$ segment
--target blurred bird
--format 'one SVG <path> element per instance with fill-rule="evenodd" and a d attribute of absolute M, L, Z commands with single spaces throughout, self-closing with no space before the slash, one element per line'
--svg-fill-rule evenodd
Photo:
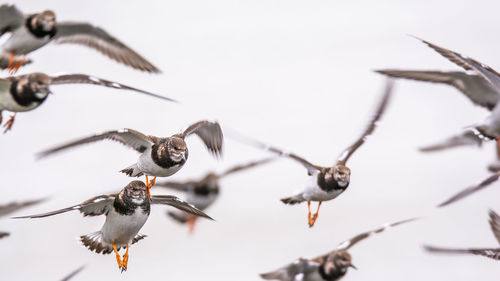
<path fill-rule="evenodd" d="M 157 177 L 167 177 L 174 174 L 182 168 L 188 158 L 188 149 L 184 139 L 189 135 L 194 134 L 198 135 L 212 155 L 217 157 L 222 154 L 223 135 L 219 123 L 205 120 L 194 123 L 189 126 L 180 133 L 165 138 L 144 135 L 140 132 L 130 129 L 125 129 L 114 131 L 110 131 L 77 140 L 73 142 L 38 153 L 39 158 L 45 157 L 57 152 L 80 145 L 107 139 L 115 141 L 134 149 L 141 154 L 138 162 L 120 171 L 132 177 L 146 175 L 147 191 L 148 195 L 151 197 L 149 190 L 154 184 Z M 147 176 L 155 176 L 150 182 Z"/>
<path fill-rule="evenodd" d="M 42 214 L 14 217 L 15 219 L 26 218 L 41 218 L 76 210 L 80 211 L 85 216 L 92 216 L 105 215 L 106 219 L 104 224 L 100 231 L 94 232 L 87 235 L 80 236 L 81 243 L 91 251 L 104 254 L 109 254 L 114 251 L 119 268 L 122 272 L 127 269 L 129 246 L 147 237 L 138 233 L 149 217 L 151 204 L 158 204 L 169 205 L 192 215 L 199 216 L 210 219 L 210 217 L 190 204 L 181 200 L 174 196 L 166 195 L 156 195 L 152 196 L 151 200 L 147 197 L 146 186 L 142 181 L 132 181 L 117 194 L 101 195 L 87 200 L 80 204 L 66 208 Z M 118 252 L 122 247 L 127 249 L 122 260 Z"/>
<path fill-rule="evenodd" d="M 490 67 L 479 62 L 471 58 L 466 57 L 456 52 L 443 48 L 421 39 L 417 38 L 444 57 L 467 71 L 431 71 L 397 70 L 392 69 L 378 70 L 376 72 L 395 78 L 402 78 L 450 85 L 456 88 L 464 94 L 474 104 L 485 108 L 493 113 L 484 121 L 473 126 L 475 130 L 488 139 L 493 139 L 497 140 L 498 150 L 500 154 L 500 142 L 498 141 L 500 137 L 500 74 Z M 454 137 L 450 139 L 443 145 L 439 145 L 433 149 L 424 149 L 424 151 L 432 151 L 450 148 L 459 145 L 477 144 L 479 142 L 467 131 L 458 137 Z"/>
<path fill-rule="evenodd" d="M 40 13 L 25 15 L 13 5 L 7 5 L 5 4 L 0 6 L 0 36 L 7 33 L 11 35 L 0 48 L 0 61 L 4 61 L 8 60 L 7 67 L 5 67 L 5 63 L 0 64 L 2 68 L 7 68 L 12 72 L 16 72 L 21 66 L 27 63 L 24 59 L 24 55 L 32 52 L 44 46 L 50 42 L 53 42 L 58 44 L 71 43 L 82 45 L 96 50 L 116 61 L 136 69 L 143 71 L 155 73 L 159 73 L 161 71 L 134 51 L 102 29 L 85 22 L 56 22 L 56 17 L 53 11 L 47 10 Z"/>
<path fill-rule="evenodd" d="M 156 183 L 156 186 L 172 189 L 187 193 L 186 201 L 203 211 L 213 204 L 217 199 L 219 195 L 219 180 L 228 175 L 267 163 L 275 159 L 273 158 L 268 158 L 241 165 L 238 165 L 231 168 L 222 173 L 218 174 L 211 172 L 201 179 L 199 180 L 192 180 L 183 182 L 165 181 Z M 180 223 L 187 223 L 190 234 L 193 232 L 198 217 L 181 212 L 173 211 L 168 211 L 167 214 Z"/>
<path fill-rule="evenodd" d="M 471 186 L 461 191 L 445 201 L 438 205 L 438 207 L 443 207 L 449 205 L 462 199 L 478 191 L 482 190 L 498 180 L 500 176 L 500 171 L 498 171 L 491 175 L 486 179 L 477 184 Z"/>
<path fill-rule="evenodd" d="M 486 257 L 497 260 L 500 260 L 500 248 L 472 248 L 466 249 L 446 248 L 436 247 L 432 246 L 424 245 L 424 249 L 428 251 L 433 253 L 452 254 L 469 254 L 485 256 Z M 489 221 L 491 229 L 497 241 L 500 243 L 500 217 L 497 213 L 490 209 L 489 214 L 490 219 Z"/>
<path fill-rule="evenodd" d="M 300 258 L 294 262 L 271 272 L 260 274 L 263 279 L 270 280 L 293 281 L 301 280 L 302 281 L 332 281 L 341 279 L 346 274 L 349 267 L 357 269 L 352 263 L 352 258 L 348 251 L 353 246 L 364 239 L 381 232 L 391 227 L 406 223 L 416 219 L 409 219 L 385 225 L 377 229 L 359 234 L 339 244 L 336 249 L 327 254 L 311 259 Z"/>
<path fill-rule="evenodd" d="M 46 199 L 35 199 L 37 200 L 32 200 L 20 202 L 12 202 L 4 205 L 0 205 L 0 217 L 6 216 L 18 210 L 38 204 L 44 201 Z M 0 230 L 0 239 L 6 237 L 10 235 L 8 232 L 1 232 Z"/>
<path fill-rule="evenodd" d="M 290 197 L 280 199 L 283 203 L 292 205 L 306 201 L 308 206 L 308 221 L 309 227 L 313 226 L 318 216 L 320 207 L 323 201 L 331 200 L 335 198 L 345 191 L 349 185 L 350 181 L 351 170 L 345 164 L 352 155 L 366 140 L 375 130 L 377 123 L 384 113 L 391 96 L 393 87 L 393 80 L 388 80 L 381 100 L 377 107 L 376 111 L 370 122 L 360 138 L 342 152 L 337 161 L 332 167 L 324 167 L 313 164 L 305 159 L 295 154 L 286 152 L 280 149 L 268 145 L 247 137 L 238 138 L 242 141 L 250 145 L 276 153 L 282 156 L 288 157 L 302 164 L 308 171 L 310 178 L 310 183 L 303 188 L 300 192 Z M 313 215 L 311 214 L 310 201 L 319 201 L 317 212 Z"/>
<path fill-rule="evenodd" d="M 52 76 L 42 73 L 33 73 L 17 76 L 12 76 L 5 78 L 0 78 L 0 125 L 2 122 L 2 111 L 5 110 L 15 112 L 4 126 L 6 128 L 4 133 L 11 129 L 14 122 L 16 112 L 21 112 L 33 110 L 43 103 L 51 93 L 50 86 L 54 85 L 73 84 L 91 84 L 118 89 L 134 91 L 146 95 L 172 102 L 175 102 L 175 100 L 162 96 L 114 82 L 95 77 L 82 74 L 68 74 Z"/>
<path fill-rule="evenodd" d="M 82 266 L 78 268 L 62 279 L 60 280 L 63 281 L 67 281 L 71 279 L 75 276 L 85 268 L 85 266 Z"/>

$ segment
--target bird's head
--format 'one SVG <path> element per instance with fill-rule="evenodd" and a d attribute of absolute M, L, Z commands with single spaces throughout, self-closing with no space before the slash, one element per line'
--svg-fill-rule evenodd
<path fill-rule="evenodd" d="M 36 27 L 44 32 L 49 33 L 53 32 L 55 30 L 56 26 L 56 17 L 54 12 L 49 10 L 47 10 L 35 16 L 34 20 L 33 20 Z"/>
<path fill-rule="evenodd" d="M 188 151 L 187 146 L 183 138 L 176 136 L 172 136 L 167 140 L 166 147 L 168 156 L 171 161 L 175 163 L 183 163 L 187 160 L 188 156 Z"/>
<path fill-rule="evenodd" d="M 351 172 L 349 168 L 341 164 L 337 164 L 334 166 L 326 173 L 325 178 L 326 181 L 333 179 L 340 187 L 346 187 L 349 185 Z"/>
<path fill-rule="evenodd" d="M 135 204 L 139 205 L 144 203 L 144 201 L 148 199 L 148 197 L 146 189 L 146 185 L 141 181 L 132 181 L 121 191 L 120 196 L 122 199 L 125 197 L 127 198 Z"/>
<path fill-rule="evenodd" d="M 352 263 L 352 258 L 350 254 L 344 250 L 339 251 L 335 251 L 329 254 L 322 265 L 324 273 L 328 276 L 338 276 L 339 274 L 344 275 L 349 267 L 356 268 Z"/>
<path fill-rule="evenodd" d="M 45 99 L 51 92 L 49 88 L 49 87 L 51 83 L 51 77 L 43 73 L 34 73 L 26 75 L 27 83 L 34 96 L 39 99 Z"/>

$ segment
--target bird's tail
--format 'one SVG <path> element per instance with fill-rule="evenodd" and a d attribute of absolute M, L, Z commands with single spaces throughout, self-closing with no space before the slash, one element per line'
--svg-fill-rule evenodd
<path fill-rule="evenodd" d="M 124 173 L 129 176 L 132 177 L 138 177 L 144 175 L 144 173 L 140 170 L 138 168 L 136 164 L 134 164 L 130 166 L 120 171 L 120 172 Z"/>
<path fill-rule="evenodd" d="M 266 280 L 280 280 L 282 276 L 282 272 L 281 274 L 280 270 L 276 270 L 276 271 L 269 272 L 260 274 L 260 277 Z"/>
<path fill-rule="evenodd" d="M 280 199 L 284 204 L 288 204 L 292 205 L 300 203 L 305 201 L 301 193 L 290 197 Z"/>
<path fill-rule="evenodd" d="M 89 249 L 89 250 L 97 253 L 108 254 L 112 252 L 113 250 L 111 247 L 103 245 L 102 240 L 102 233 L 101 231 L 97 231 L 86 235 L 80 236 L 80 241 L 82 245 Z"/>

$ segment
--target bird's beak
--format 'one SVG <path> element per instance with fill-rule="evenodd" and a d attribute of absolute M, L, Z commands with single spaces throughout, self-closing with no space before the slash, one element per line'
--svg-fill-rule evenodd
<path fill-rule="evenodd" d="M 349 267 L 351 267 L 356 270 L 359 269 L 357 267 L 352 264 L 350 264 Z"/>

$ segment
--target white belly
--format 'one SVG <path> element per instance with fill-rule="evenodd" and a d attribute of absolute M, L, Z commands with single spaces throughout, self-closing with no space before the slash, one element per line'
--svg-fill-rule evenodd
<path fill-rule="evenodd" d="M 39 103 L 33 103 L 29 106 L 25 107 L 18 105 L 16 101 L 15 101 L 10 93 L 10 83 L 6 83 L 5 81 L 0 81 L 0 111 L 2 110 L 6 110 L 14 112 L 18 112 L 29 111 L 39 106 L 41 104 Z"/>
<path fill-rule="evenodd" d="M 17 54 L 27 54 L 45 45 L 50 41 L 50 37 L 46 36 L 40 39 L 32 35 L 24 25 L 18 29 L 14 31 L 2 46 L 2 50 L 9 52 L 13 52 Z"/>
<path fill-rule="evenodd" d="M 318 186 L 317 181 L 317 176 L 319 172 L 318 173 L 314 173 L 311 177 L 310 175 L 309 181 L 306 185 L 303 192 L 303 196 L 306 201 L 326 201 L 331 200 L 335 198 L 343 192 L 345 190 L 333 190 L 329 192 L 327 192 L 323 190 Z"/>
<path fill-rule="evenodd" d="M 144 213 L 141 208 L 137 208 L 133 215 L 129 216 L 125 216 L 118 213 L 112 208 L 108 214 L 105 223 L 102 228 L 103 242 L 106 246 L 107 243 L 110 247 L 114 241 L 117 247 L 123 247 L 131 244 L 133 238 L 137 235 L 139 231 L 148 219 L 148 215 Z"/>
<path fill-rule="evenodd" d="M 137 164 L 138 169 L 142 171 L 145 174 L 150 176 L 165 177 L 171 176 L 181 169 L 183 165 L 176 165 L 167 169 L 160 166 L 153 162 L 151 155 L 151 148 L 148 148 L 139 158 Z"/>

